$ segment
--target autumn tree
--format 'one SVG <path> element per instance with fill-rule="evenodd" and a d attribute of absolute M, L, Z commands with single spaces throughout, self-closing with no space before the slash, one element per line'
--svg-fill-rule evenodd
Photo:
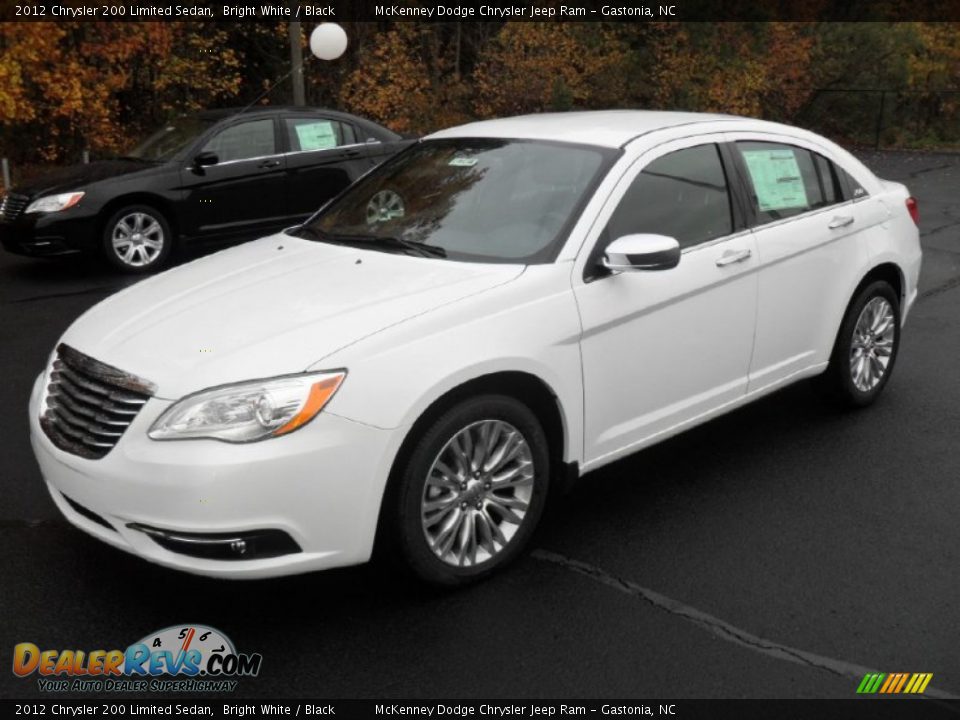
<path fill-rule="evenodd" d="M 35 148 L 41 160 L 75 160 L 81 149 L 105 152 L 118 152 L 146 128 L 176 112 L 208 106 L 237 92 L 240 60 L 225 42 L 225 32 L 213 28 L 202 34 L 195 23 L 131 23 L 40 22 L 0 24 L 0 76 L 10 79 L 0 85 L 0 123 L 3 127 L 4 152 L 19 156 L 18 149 Z"/>
<path fill-rule="evenodd" d="M 430 125 L 429 117 L 433 108 L 429 79 L 419 55 L 419 29 L 415 23 L 397 23 L 392 29 L 379 35 L 364 54 L 356 68 L 347 78 L 340 91 L 339 98 L 345 109 L 371 118 L 388 125 L 397 132 L 410 132 L 424 129 Z"/>
<path fill-rule="evenodd" d="M 612 107 L 620 107 L 625 90 L 626 47 L 612 31 L 595 24 L 507 22 L 479 59 L 473 75 L 476 114 L 482 117 L 557 110 Z"/>

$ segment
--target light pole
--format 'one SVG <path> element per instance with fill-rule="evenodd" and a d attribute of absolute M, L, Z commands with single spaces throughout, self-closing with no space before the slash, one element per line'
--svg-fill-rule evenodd
<path fill-rule="evenodd" d="M 305 105 L 305 93 L 303 71 L 303 59 L 300 39 L 301 33 L 301 24 L 298 20 L 288 22 L 288 34 L 290 45 L 293 98 L 293 103 L 296 107 Z M 290 0 L 289 4 L 292 12 L 296 16 L 298 5 L 298 0 Z"/>

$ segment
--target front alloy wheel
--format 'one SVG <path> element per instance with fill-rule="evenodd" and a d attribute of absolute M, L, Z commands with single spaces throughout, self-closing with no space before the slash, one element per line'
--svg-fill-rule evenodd
<path fill-rule="evenodd" d="M 528 542 L 538 522 L 546 500 L 549 472 L 549 455 L 546 436 L 536 416 L 522 403 L 508 396 L 486 395 L 460 402 L 441 415 L 416 442 L 398 481 L 394 539 L 404 561 L 422 580 L 441 585 L 456 585 L 478 580 L 513 560 Z"/>
<path fill-rule="evenodd" d="M 535 475 L 535 468 L 531 450 L 525 438 L 515 427 L 502 420 L 486 419 L 464 427 L 446 443 L 427 474 L 421 501 L 421 519 L 423 531 L 432 552 L 443 562 L 454 567 L 476 566 L 497 556 L 507 547 L 523 523 L 530 506 Z"/>
<path fill-rule="evenodd" d="M 115 267 L 123 271 L 133 273 L 145 273 L 155 271 L 163 265 L 169 254 L 171 241 L 171 235 L 168 223 L 158 211 L 146 206 L 131 206 L 120 210 L 111 217 L 106 224 L 104 236 L 104 251 L 107 258 Z"/>

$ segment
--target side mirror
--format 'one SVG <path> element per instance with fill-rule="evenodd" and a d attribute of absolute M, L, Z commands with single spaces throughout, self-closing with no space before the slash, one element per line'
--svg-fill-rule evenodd
<path fill-rule="evenodd" d="M 211 151 L 205 151 L 200 153 L 193 158 L 193 165 L 198 168 L 214 165 L 218 163 L 219 159 L 217 154 Z"/>
<path fill-rule="evenodd" d="M 606 248 L 601 263 L 605 268 L 614 272 L 644 270 L 651 271 L 672 269 L 679 264 L 681 253 L 679 243 L 675 238 L 654 234 L 633 234 L 623 236 L 615 240 Z"/>

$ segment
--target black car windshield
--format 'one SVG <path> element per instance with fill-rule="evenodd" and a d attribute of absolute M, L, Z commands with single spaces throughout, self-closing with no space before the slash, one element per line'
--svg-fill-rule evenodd
<path fill-rule="evenodd" d="M 369 242 L 373 248 L 402 248 L 403 244 L 418 243 L 441 249 L 433 255 L 479 262 L 538 263 L 553 261 L 564 238 L 616 151 L 591 146 L 523 140 L 459 138 L 422 141 L 360 180 L 304 225 L 305 237 L 344 242 Z"/>
<path fill-rule="evenodd" d="M 216 121 L 211 118 L 206 118 L 199 116 L 184 116 L 169 121 L 140 143 L 132 150 L 126 153 L 127 157 L 151 161 L 166 161 L 171 159 L 192 143 Z"/>

